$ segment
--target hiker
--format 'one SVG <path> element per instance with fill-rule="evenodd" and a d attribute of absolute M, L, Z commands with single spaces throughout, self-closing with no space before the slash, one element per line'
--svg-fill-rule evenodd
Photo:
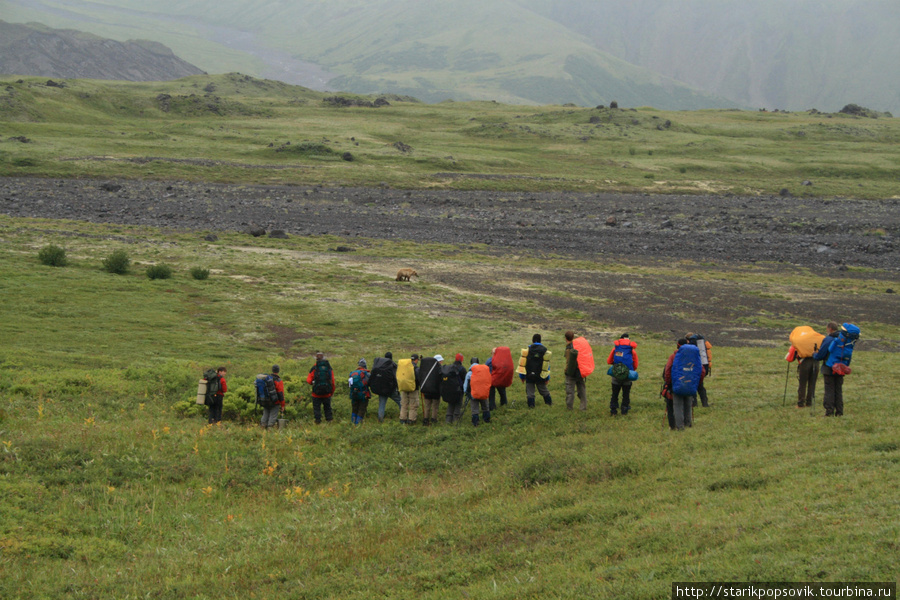
<path fill-rule="evenodd" d="M 419 355 L 414 353 L 409 359 L 400 359 L 398 363 L 396 374 L 397 384 L 401 399 L 401 403 L 399 419 L 401 424 L 410 425 L 416 423 L 419 404 L 419 380 L 418 371 Z"/>
<path fill-rule="evenodd" d="M 257 389 L 257 402 L 263 407 L 263 411 L 261 419 L 261 428 L 267 429 L 275 426 L 280 413 L 283 409 L 285 405 L 284 390 L 284 385 L 280 375 L 280 368 L 277 364 L 272 366 L 270 375 L 264 378 L 269 380 L 269 386 L 274 385 L 274 394 L 270 392 L 266 393 L 264 388 L 261 396 L 258 385 Z"/>
<path fill-rule="evenodd" d="M 797 408 L 811 407 L 815 392 L 819 369 L 819 363 L 812 357 L 819 348 L 825 337 L 808 326 L 794 327 L 789 337 L 791 345 L 785 359 L 789 363 L 797 361 L 798 393 Z M 784 388 L 787 389 L 787 380 Z"/>
<path fill-rule="evenodd" d="M 208 404 L 209 408 L 208 419 L 208 424 L 215 424 L 221 422 L 222 418 L 224 395 L 227 391 L 226 377 L 227 371 L 226 367 L 220 366 L 216 371 L 215 377 L 218 381 L 214 392 L 209 395 Z M 210 387 L 209 379 L 206 386 Z"/>
<path fill-rule="evenodd" d="M 567 409 L 571 411 L 574 407 L 574 399 L 576 391 L 581 403 L 580 410 L 586 411 L 587 404 L 585 378 L 581 374 L 578 362 L 578 351 L 574 346 L 575 333 L 570 330 L 565 332 L 564 337 L 566 342 L 566 346 L 564 358 L 566 367 L 564 371 L 566 396 L 565 399 Z"/>
<path fill-rule="evenodd" d="M 440 387 L 443 358 L 441 354 L 436 354 L 433 358 L 425 357 L 421 360 L 421 365 L 417 377 L 422 377 L 419 381 L 419 388 L 424 399 L 423 420 L 423 425 L 426 426 L 437 423 L 437 417 L 440 405 L 441 396 Z"/>
<path fill-rule="evenodd" d="M 466 374 L 466 370 L 462 363 L 464 359 L 463 354 L 457 353 L 455 356 L 455 362 L 451 365 L 445 365 L 441 367 L 441 380 L 440 387 L 441 397 L 448 405 L 445 419 L 447 424 L 452 424 L 459 420 L 461 416 L 463 405 L 463 387 Z"/>
<path fill-rule="evenodd" d="M 324 353 L 317 350 L 315 354 L 316 362 L 309 372 L 305 381 L 312 386 L 312 399 L 315 424 L 321 424 L 323 409 L 326 422 L 331 422 L 333 418 L 332 405 L 332 398 L 335 388 L 335 383 L 333 370 L 329 362 L 324 357 Z"/>
<path fill-rule="evenodd" d="M 614 342 L 614 346 L 609 355 L 607 363 L 612 366 L 610 371 L 611 379 L 610 415 L 617 416 L 619 409 L 619 396 L 620 390 L 622 395 L 621 410 L 622 416 L 627 415 L 630 410 L 630 396 L 633 373 L 637 371 L 639 363 L 636 347 L 637 343 L 629 339 L 629 333 L 623 333 L 618 340 Z"/>
<path fill-rule="evenodd" d="M 812 357 L 816 360 L 824 360 L 821 370 L 824 381 L 824 394 L 823 403 L 825 410 L 825 416 L 843 416 L 843 396 L 842 392 L 844 375 L 849 372 L 848 368 L 852 354 L 853 345 L 859 334 L 859 328 L 850 324 L 839 325 L 833 321 L 828 323 L 826 327 L 827 333 L 819 349 Z M 845 343 L 848 348 L 844 348 Z"/>
<path fill-rule="evenodd" d="M 665 407 L 668 424 L 670 430 L 675 430 L 675 423 L 673 402 L 674 398 L 671 387 L 671 370 L 677 350 L 681 345 L 681 339 L 676 344 L 676 351 L 671 354 L 662 373 L 663 385 L 659 395 L 663 397 L 665 403 Z"/>
<path fill-rule="evenodd" d="M 392 353 L 387 351 L 383 357 L 379 357 L 374 360 L 369 380 L 369 387 L 370 391 L 378 395 L 379 400 L 378 413 L 378 419 L 379 423 L 383 422 L 385 417 L 386 407 L 388 398 L 392 399 L 400 409 L 401 405 L 400 393 L 397 387 L 397 381 L 396 377 L 397 365 L 392 359 Z"/>
<path fill-rule="evenodd" d="M 698 347 L 683 337 L 677 341 L 678 347 L 670 359 L 671 363 L 666 369 L 666 381 L 672 393 L 672 413 L 674 417 L 674 429 L 680 431 L 687 427 L 691 427 L 693 423 L 692 408 L 692 400 L 704 376 L 704 372 Z"/>
<path fill-rule="evenodd" d="M 495 401 L 496 395 L 499 395 L 500 405 L 502 406 L 507 404 L 507 388 L 512 384 L 514 369 L 511 352 L 509 347 L 497 347 L 492 350 L 491 357 L 485 363 L 490 369 L 492 379 L 492 383 L 489 395 L 489 410 L 495 410 L 497 406 Z"/>
<path fill-rule="evenodd" d="M 703 365 L 704 377 L 697 391 L 702 407 L 709 407 L 707 392 L 704 382 L 706 377 L 711 376 L 711 343 L 699 334 L 689 332 L 684 336 L 688 341 L 697 346 L 700 353 L 702 367 Z M 697 407 L 697 397 L 692 399 L 692 406 Z"/>
<path fill-rule="evenodd" d="M 525 382 L 526 397 L 529 408 L 535 408 L 535 400 L 536 392 L 540 393 L 546 405 L 552 405 L 552 399 L 547 385 L 550 378 L 550 361 L 551 353 L 541 342 L 541 334 L 533 334 L 532 343 L 527 349 L 523 349 L 518 372 L 521 381 Z"/>
<path fill-rule="evenodd" d="M 465 377 L 464 386 L 465 392 L 471 403 L 472 424 L 477 427 L 481 416 L 486 424 L 491 422 L 491 415 L 489 403 L 489 398 L 492 378 L 490 368 L 486 365 L 481 365 L 478 358 L 472 357 L 469 370 Z"/>
<path fill-rule="evenodd" d="M 348 378 L 349 392 L 351 403 L 351 420 L 352 424 L 357 425 L 361 424 L 366 414 L 368 404 L 371 394 L 369 387 L 370 373 L 367 369 L 367 361 L 363 358 L 358 361 L 358 368 L 350 373 Z"/>

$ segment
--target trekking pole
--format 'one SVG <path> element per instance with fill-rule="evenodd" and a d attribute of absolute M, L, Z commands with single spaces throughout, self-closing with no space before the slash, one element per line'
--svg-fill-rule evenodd
<path fill-rule="evenodd" d="M 787 366 L 786 377 L 784 393 L 783 402 L 783 407 L 785 406 L 786 400 L 786 395 L 789 377 L 790 363 L 788 363 Z"/>
<path fill-rule="evenodd" d="M 462 419 L 462 416 L 465 414 L 466 408 L 468 405 L 469 399 L 467 394 L 465 398 L 464 404 L 461 411 L 460 417 L 456 420 L 455 424 L 457 427 L 459 423 Z"/>

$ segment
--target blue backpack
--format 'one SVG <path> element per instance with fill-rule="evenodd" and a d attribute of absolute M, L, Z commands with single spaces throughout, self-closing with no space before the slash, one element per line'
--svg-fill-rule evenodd
<path fill-rule="evenodd" d="M 684 344 L 678 350 L 674 359 L 671 372 L 672 386 L 672 393 L 683 396 L 694 396 L 697 392 L 703 371 L 700 353 L 698 347 L 691 344 Z"/>
<path fill-rule="evenodd" d="M 629 344 L 624 344 L 620 345 L 614 345 L 613 364 L 623 364 L 630 370 L 634 370 L 633 347 Z"/>
<path fill-rule="evenodd" d="M 849 366 L 852 356 L 855 343 L 858 339 L 860 334 L 860 328 L 854 324 L 844 323 L 841 328 L 839 335 L 832 340 L 828 350 L 829 354 L 825 364 L 828 367 L 834 367 L 835 364 L 840 363 Z"/>
<path fill-rule="evenodd" d="M 350 399 L 354 401 L 365 401 L 367 397 L 369 375 L 368 371 L 358 369 L 350 373 Z"/>
<path fill-rule="evenodd" d="M 270 407 L 275 405 L 279 400 L 278 394 L 273 375 L 269 375 L 259 374 L 256 379 L 256 391 L 257 403 L 261 405 Z"/>

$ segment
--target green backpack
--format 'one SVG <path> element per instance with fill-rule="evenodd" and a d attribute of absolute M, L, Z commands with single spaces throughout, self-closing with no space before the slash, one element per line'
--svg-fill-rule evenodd
<path fill-rule="evenodd" d="M 614 363 L 611 368 L 611 376 L 616 380 L 620 382 L 628 381 L 630 372 L 628 366 L 623 363 Z"/>

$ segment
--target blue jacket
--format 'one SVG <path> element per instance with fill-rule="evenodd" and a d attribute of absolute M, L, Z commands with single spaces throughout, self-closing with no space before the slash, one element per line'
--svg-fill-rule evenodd
<path fill-rule="evenodd" d="M 817 360 L 827 361 L 830 353 L 830 347 L 833 341 L 839 337 L 839 333 L 835 332 L 835 333 L 830 334 L 824 338 L 820 347 L 813 355 L 813 359 L 819 361 Z M 828 375 L 832 374 L 831 368 L 823 364 L 822 369 L 823 374 Z"/>

